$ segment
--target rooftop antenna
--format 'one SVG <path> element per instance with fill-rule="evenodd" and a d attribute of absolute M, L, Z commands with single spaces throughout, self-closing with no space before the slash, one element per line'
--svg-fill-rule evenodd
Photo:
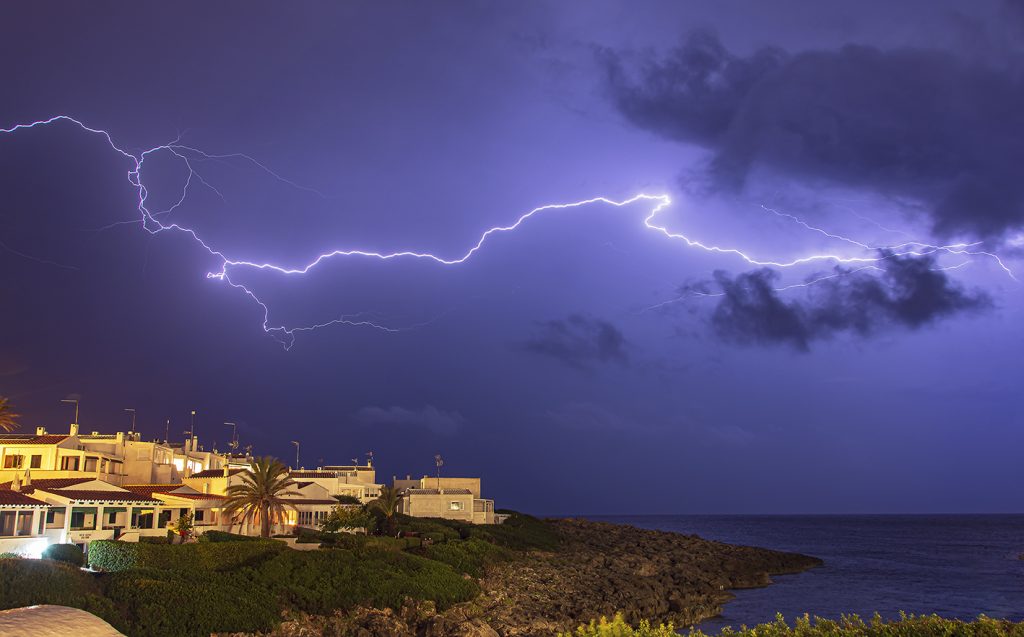
<path fill-rule="evenodd" d="M 434 458 L 435 459 L 437 482 L 437 487 L 440 492 L 440 470 L 444 463 L 441 454 L 436 454 Z"/>
<path fill-rule="evenodd" d="M 168 444 L 169 442 L 169 436 L 170 418 L 166 419 L 164 444 Z"/>
<path fill-rule="evenodd" d="M 295 468 L 298 469 L 299 467 L 299 462 L 300 442 L 298 441 L 294 441 L 294 440 L 290 443 L 296 446 L 296 455 Z"/>
<path fill-rule="evenodd" d="M 365 455 L 368 457 L 367 466 L 372 466 L 374 454 L 373 451 L 368 451 Z"/>
<path fill-rule="evenodd" d="M 132 408 L 125 408 L 124 411 L 130 414 L 131 420 L 131 426 L 130 431 L 133 435 L 135 433 L 136 419 L 136 409 Z"/>
<path fill-rule="evenodd" d="M 239 447 L 239 443 L 237 437 L 237 424 L 233 422 L 225 422 L 224 425 L 232 427 L 232 434 L 231 439 L 229 443 L 229 448 L 233 451 Z"/>
<path fill-rule="evenodd" d="M 73 424 L 78 425 L 79 421 L 79 399 L 62 399 L 61 402 L 64 403 L 73 403 L 75 407 L 75 415 Z"/>

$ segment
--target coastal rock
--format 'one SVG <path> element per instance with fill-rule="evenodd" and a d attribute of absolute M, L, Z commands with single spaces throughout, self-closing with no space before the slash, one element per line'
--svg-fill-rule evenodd
<path fill-rule="evenodd" d="M 359 637 L 494 637 L 549 636 L 572 630 L 581 623 L 620 612 L 633 625 L 643 619 L 685 627 L 721 613 L 722 606 L 734 597 L 728 590 L 770 585 L 772 575 L 796 573 L 821 564 L 819 559 L 802 555 L 726 544 L 685 535 L 589 521 L 568 519 L 548 521 L 563 540 L 558 552 L 533 552 L 490 568 L 479 581 L 482 594 L 472 601 L 438 612 L 433 603 L 408 600 L 398 610 L 361 608 L 327 617 L 304 616 L 286 621 L 268 637 L 298 637 L 355 635 Z"/>

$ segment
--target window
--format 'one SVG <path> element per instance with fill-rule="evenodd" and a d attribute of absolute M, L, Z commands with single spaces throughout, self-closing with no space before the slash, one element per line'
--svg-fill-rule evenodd
<path fill-rule="evenodd" d="M 0 536 L 14 536 L 16 512 L 14 511 L 0 511 Z"/>
<path fill-rule="evenodd" d="M 4 459 L 4 465 L 3 465 L 5 469 L 14 469 L 21 468 L 23 465 L 24 456 L 15 454 L 9 454 Z"/>
<path fill-rule="evenodd" d="M 462 511 L 464 508 L 464 504 L 459 501 L 450 501 L 450 511 Z"/>
<path fill-rule="evenodd" d="M 33 519 L 33 512 L 30 510 L 23 510 L 18 512 L 17 526 L 16 533 L 19 536 L 28 536 L 32 535 L 33 531 L 32 523 Z"/>
<path fill-rule="evenodd" d="M 111 525 L 116 524 L 117 520 L 117 512 L 116 511 L 108 513 L 108 518 L 107 523 Z"/>
<path fill-rule="evenodd" d="M 199 509 L 195 511 L 194 518 L 194 522 L 202 522 L 204 519 L 204 515 L 205 511 L 201 509 Z"/>
<path fill-rule="evenodd" d="M 61 469 L 64 471 L 79 471 L 79 462 L 80 458 L 77 456 L 63 456 L 61 464 Z"/>
<path fill-rule="evenodd" d="M 30 467 L 35 469 L 41 468 L 42 462 L 42 455 L 37 454 L 31 456 Z"/>
<path fill-rule="evenodd" d="M 96 512 L 95 508 L 84 508 L 80 509 L 72 509 L 70 527 L 73 530 L 94 530 L 96 527 Z"/>

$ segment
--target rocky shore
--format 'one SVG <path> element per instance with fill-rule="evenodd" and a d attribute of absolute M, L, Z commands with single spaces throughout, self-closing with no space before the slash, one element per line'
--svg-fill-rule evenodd
<path fill-rule="evenodd" d="M 810 556 L 719 543 L 690 535 L 644 530 L 628 526 L 569 519 L 548 521 L 563 539 L 563 546 L 558 552 L 532 552 L 521 558 L 492 567 L 479 581 L 482 593 L 474 600 L 438 613 L 431 603 L 409 603 L 398 611 L 366 608 L 330 617 L 300 617 L 282 624 L 272 637 L 300 637 L 354 635 L 361 637 L 478 637 L 547 636 L 570 630 L 593 618 L 622 612 L 631 624 L 644 618 L 685 627 L 720 613 L 724 604 L 734 597 L 728 590 L 766 586 L 771 583 L 770 576 L 800 572 L 823 563 Z"/>

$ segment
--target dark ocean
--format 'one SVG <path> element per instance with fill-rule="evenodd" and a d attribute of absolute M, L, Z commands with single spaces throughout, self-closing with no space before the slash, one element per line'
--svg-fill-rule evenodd
<path fill-rule="evenodd" d="M 736 591 L 737 598 L 725 606 L 723 616 L 699 624 L 706 631 L 726 626 L 752 625 L 773 620 L 777 611 L 789 619 L 806 613 L 832 619 L 849 612 L 869 617 L 876 611 L 885 617 L 897 617 L 900 610 L 910 613 L 936 613 L 945 617 L 969 619 L 980 615 L 1024 621 L 1024 562 L 1016 557 L 1024 551 L 1024 515 L 995 515 L 737 516 L 585 516 L 592 519 L 689 534 L 724 542 L 798 552 L 824 559 L 824 566 L 796 575 L 774 577 L 775 584 L 762 589 Z"/>

